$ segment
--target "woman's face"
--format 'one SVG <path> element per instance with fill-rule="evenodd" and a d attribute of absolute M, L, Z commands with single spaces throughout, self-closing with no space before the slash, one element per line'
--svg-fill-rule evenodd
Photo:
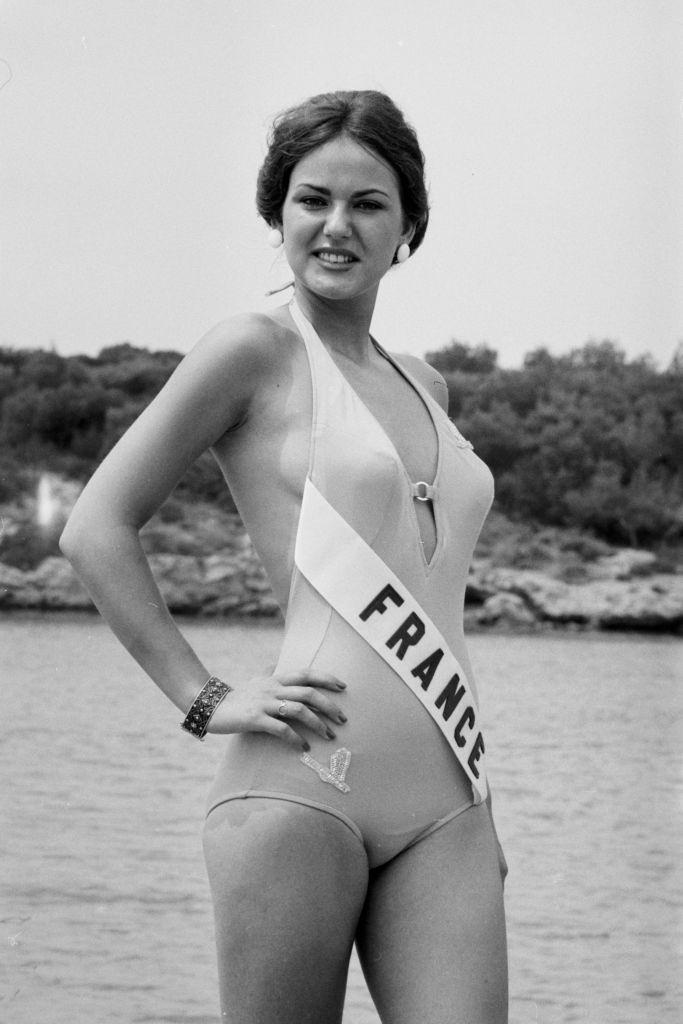
<path fill-rule="evenodd" d="M 398 180 L 393 170 L 377 156 L 343 134 L 316 148 L 299 161 L 292 171 L 282 213 L 282 228 L 287 259 L 298 285 L 324 298 L 346 300 L 362 295 L 374 299 L 380 281 L 391 265 L 398 245 L 412 237 L 413 229 L 406 225 L 400 198 Z"/>

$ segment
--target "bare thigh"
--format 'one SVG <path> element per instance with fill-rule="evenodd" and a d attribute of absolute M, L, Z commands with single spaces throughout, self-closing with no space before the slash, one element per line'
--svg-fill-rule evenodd
<path fill-rule="evenodd" d="M 471 808 L 372 873 L 358 933 L 358 948 L 366 979 L 383 1024 L 502 1024 L 507 1021 L 507 958 L 502 885 L 494 836 L 486 806 Z"/>
<path fill-rule="evenodd" d="M 368 863 L 361 841 L 341 820 L 323 811 L 286 800 L 252 797 L 223 803 L 208 815 L 204 832 L 204 849 L 214 905 L 222 1013 L 222 1021 L 231 1024 L 335 1024 L 341 1023 L 349 958 L 367 887 Z"/>

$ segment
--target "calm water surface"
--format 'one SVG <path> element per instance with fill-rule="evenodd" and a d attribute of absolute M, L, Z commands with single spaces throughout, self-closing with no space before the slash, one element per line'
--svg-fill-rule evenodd
<path fill-rule="evenodd" d="M 210 904 L 200 842 L 205 794 L 221 753 L 219 737 L 198 745 L 178 728 L 178 716 L 96 618 L 0 618 L 0 683 L 4 721 L 0 740 L 3 958 L 0 985 L 0 1020 L 9 1024 L 215 1024 L 219 1019 Z M 680 860 L 681 644 L 675 640 L 603 636 L 497 636 L 473 636 L 470 645 L 488 725 L 489 764 L 498 826 L 511 868 L 507 886 L 512 1024 L 663 1024 L 680 1020 Z M 182 627 L 207 664 L 228 678 L 248 675 L 275 660 L 281 632 L 274 626 L 193 623 Z M 344 1024 L 378 1024 L 356 962 L 350 976 Z"/>

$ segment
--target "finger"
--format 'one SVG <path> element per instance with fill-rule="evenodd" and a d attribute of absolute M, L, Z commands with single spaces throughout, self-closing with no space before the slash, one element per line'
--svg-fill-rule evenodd
<path fill-rule="evenodd" d="M 306 751 L 310 750 L 310 744 L 293 728 L 283 719 L 265 715 L 262 730 L 282 740 L 288 744 L 300 750 Z"/>
<path fill-rule="evenodd" d="M 336 739 L 335 732 L 304 704 L 287 699 L 278 702 L 273 714 L 288 721 L 294 720 L 299 725 L 305 726 L 324 738 L 331 739 Z"/>
<path fill-rule="evenodd" d="M 323 714 L 337 722 L 344 724 L 347 720 L 346 716 L 339 706 L 324 693 L 311 687 L 297 686 L 285 688 L 276 696 L 278 700 L 296 701 L 303 704 L 317 712 Z"/>
<path fill-rule="evenodd" d="M 304 684 L 325 689 L 341 691 L 346 689 L 346 684 L 335 676 L 331 674 L 312 670 L 312 669 L 305 668 L 298 671 L 285 673 L 275 677 L 279 683 L 285 686 L 295 686 Z"/>

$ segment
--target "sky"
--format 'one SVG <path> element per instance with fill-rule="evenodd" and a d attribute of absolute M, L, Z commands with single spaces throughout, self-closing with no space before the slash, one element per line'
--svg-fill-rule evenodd
<path fill-rule="evenodd" d="M 286 266 L 267 245 L 267 229 L 254 210 L 255 181 L 273 115 L 310 95 L 334 89 L 373 88 L 389 93 L 416 128 L 426 157 L 431 207 L 430 227 L 421 250 L 383 281 L 372 330 L 386 348 L 421 355 L 456 340 L 495 347 L 504 366 L 520 365 L 524 354 L 543 345 L 558 355 L 591 340 L 612 339 L 632 357 L 650 353 L 661 367 L 668 365 L 683 331 L 683 4 L 666 0 L 315 0 L 0 0 L 0 346 L 54 348 L 61 354 L 91 353 L 124 340 L 146 348 L 186 351 L 216 322 L 244 310 L 269 308 L 265 292 L 288 279 Z"/>

